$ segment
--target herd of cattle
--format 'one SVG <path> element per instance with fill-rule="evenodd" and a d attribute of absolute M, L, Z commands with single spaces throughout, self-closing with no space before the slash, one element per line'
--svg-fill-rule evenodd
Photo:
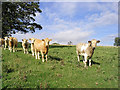
<path fill-rule="evenodd" d="M 84 62 L 86 68 L 87 63 L 87 59 L 89 59 L 89 66 L 91 66 L 91 59 L 92 57 L 97 43 L 101 42 L 100 41 L 95 39 L 90 40 L 92 41 L 88 41 L 88 43 L 80 43 L 76 45 L 76 50 L 78 59 L 78 63 L 80 60 L 80 56 L 84 56 L 84 58 L 83 62 Z M 39 39 L 32 38 L 28 39 L 31 40 L 31 48 L 32 56 L 34 56 L 37 58 L 35 59 L 40 59 L 40 56 L 39 56 L 41 52 L 42 58 L 42 62 L 44 62 L 44 55 L 46 56 L 46 60 L 47 62 L 47 57 L 49 46 L 49 42 L 53 40 L 51 39 L 46 38 L 41 40 Z M 11 37 L 7 38 L 9 37 L 4 37 L 4 39 L 2 38 L 0 38 L 0 43 L 2 47 L 3 45 L 5 51 L 7 47 L 9 48 L 10 52 L 14 51 L 13 52 L 17 51 L 17 47 L 18 41 L 15 37 Z M 28 54 L 29 43 L 27 39 L 22 39 L 22 45 L 24 53 L 24 54 Z"/>

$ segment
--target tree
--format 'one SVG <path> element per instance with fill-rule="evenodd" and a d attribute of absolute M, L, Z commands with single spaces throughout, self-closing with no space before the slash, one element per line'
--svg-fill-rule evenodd
<path fill-rule="evenodd" d="M 72 45 L 72 41 L 70 41 L 69 40 L 68 45 Z"/>
<path fill-rule="evenodd" d="M 35 32 L 35 30 L 37 27 L 40 31 L 42 28 L 42 26 L 34 22 L 35 21 L 34 17 L 37 15 L 35 13 L 39 12 L 40 13 L 42 12 L 39 7 L 39 2 L 2 2 L 2 37 L 6 36 L 10 36 L 11 34 L 15 34 L 15 33 L 20 31 L 22 33 L 33 32 L 31 33 Z"/>
<path fill-rule="evenodd" d="M 120 46 L 120 37 L 116 37 L 114 41 L 115 41 L 114 46 Z"/>
<path fill-rule="evenodd" d="M 52 43 L 52 45 L 61 45 L 58 43 Z"/>

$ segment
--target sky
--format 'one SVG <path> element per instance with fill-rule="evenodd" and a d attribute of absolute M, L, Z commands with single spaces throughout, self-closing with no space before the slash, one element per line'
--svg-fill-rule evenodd
<path fill-rule="evenodd" d="M 104 46 L 113 46 L 114 42 L 114 38 L 118 36 L 118 3 L 116 2 L 40 2 L 40 8 L 42 11 L 42 13 L 36 13 L 35 22 L 41 24 L 43 28 L 42 30 L 37 30 L 37 28 L 35 33 L 31 33 L 23 34 L 18 33 L 12 36 L 16 37 L 20 41 L 24 38 L 28 39 L 34 37 L 34 38 L 43 39 L 48 37 L 48 38 L 52 39 L 51 43 L 49 44 L 55 43 L 66 44 L 69 42 L 67 41 L 72 41 L 73 45 L 75 45 L 78 43 L 83 42 L 81 43 L 86 43 L 90 40 L 94 39 L 102 41 L 97 45 Z"/>

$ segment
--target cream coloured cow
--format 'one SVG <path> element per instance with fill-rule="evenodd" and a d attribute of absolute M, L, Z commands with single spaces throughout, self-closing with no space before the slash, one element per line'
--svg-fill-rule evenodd
<path fill-rule="evenodd" d="M 13 52 L 15 52 L 15 48 L 17 52 L 17 46 L 18 40 L 14 37 L 9 37 L 9 49 L 11 53 L 13 49 Z"/>
<path fill-rule="evenodd" d="M 6 51 L 6 49 L 8 46 L 8 37 L 4 37 L 5 43 L 4 51 L 5 49 Z"/>
<path fill-rule="evenodd" d="M 25 55 L 27 53 L 28 54 L 29 43 L 27 39 L 22 39 L 22 45 L 24 52 Z"/>
<path fill-rule="evenodd" d="M 34 46 L 35 38 L 31 38 L 28 40 L 31 40 L 31 48 L 32 56 L 36 55 L 35 54 Z"/>
<path fill-rule="evenodd" d="M 46 60 L 47 62 L 47 57 L 49 46 L 49 42 L 53 40 L 51 39 L 45 38 L 47 39 L 38 40 L 40 39 L 35 39 L 34 46 L 36 57 L 36 59 L 40 59 L 39 53 L 41 52 L 42 58 L 42 62 L 44 62 L 44 53 L 46 56 Z"/>
<path fill-rule="evenodd" d="M 89 66 L 91 66 L 91 59 L 93 55 L 96 45 L 96 44 L 100 42 L 99 40 L 97 41 L 96 39 L 92 39 L 94 40 L 88 41 L 88 43 L 80 43 L 76 45 L 76 50 L 78 59 L 78 63 L 80 60 L 80 56 L 84 56 L 84 60 L 83 61 L 85 65 L 84 67 L 86 67 L 88 56 L 89 58 Z"/>

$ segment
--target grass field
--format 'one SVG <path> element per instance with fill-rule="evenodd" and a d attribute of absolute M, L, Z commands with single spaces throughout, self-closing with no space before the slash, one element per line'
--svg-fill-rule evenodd
<path fill-rule="evenodd" d="M 22 48 L 19 48 L 18 51 L 19 52 L 11 53 L 7 50 L 3 50 L 2 52 L 3 57 L 2 64 L 2 76 L 3 74 L 2 81 L 2 88 L 118 88 L 118 48 L 114 47 L 97 47 L 95 50 L 95 52 L 92 58 L 93 62 L 92 67 L 90 67 L 84 68 L 84 65 L 82 61 L 83 60 L 82 56 L 80 62 L 77 61 L 76 51 L 75 50 L 75 46 L 51 46 L 49 50 L 48 57 L 48 61 L 43 63 L 41 59 L 40 60 L 36 60 L 35 57 L 32 56 L 31 53 L 27 54 L 23 54 Z"/>

